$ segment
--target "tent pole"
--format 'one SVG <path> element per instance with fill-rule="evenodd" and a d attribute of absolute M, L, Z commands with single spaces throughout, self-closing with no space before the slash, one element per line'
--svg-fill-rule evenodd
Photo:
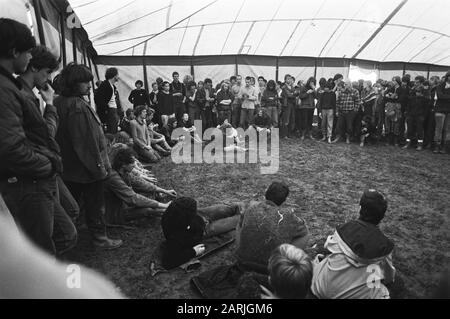
<path fill-rule="evenodd" d="M 403 63 L 403 76 L 405 76 L 406 72 L 406 63 Z"/>
<path fill-rule="evenodd" d="M 427 80 L 431 79 L 430 78 L 430 65 L 427 65 Z"/>
<path fill-rule="evenodd" d="M 194 65 L 193 62 L 193 58 L 191 55 L 190 64 L 190 69 L 191 75 L 195 81 Z"/>
<path fill-rule="evenodd" d="M 40 0 L 33 0 L 33 5 L 35 9 L 36 18 L 38 30 L 39 37 L 40 39 L 40 43 L 45 46 L 46 45 L 46 41 L 43 27 L 42 20 L 42 16 Z"/>
<path fill-rule="evenodd" d="M 148 79 L 147 68 L 146 58 L 144 56 L 143 58 L 143 62 L 142 60 L 143 68 L 144 84 L 145 90 L 148 91 L 150 90 L 149 87 Z"/>
<path fill-rule="evenodd" d="M 67 58 L 66 43 L 65 24 L 64 14 L 61 11 L 60 15 L 60 19 L 61 37 L 62 44 L 61 45 L 61 49 L 63 65 L 65 67 L 67 64 Z"/>
<path fill-rule="evenodd" d="M 314 78 L 317 79 L 317 68 L 318 60 L 316 57 L 315 61 L 314 70 Z"/>
<path fill-rule="evenodd" d="M 276 81 L 278 81 L 279 77 L 279 58 L 277 55 L 276 60 Z"/>
<path fill-rule="evenodd" d="M 235 58 L 235 74 L 236 76 L 239 75 L 238 64 L 238 55 L 236 55 Z"/>
<path fill-rule="evenodd" d="M 74 27 L 72 30 L 72 37 L 73 53 L 73 60 L 76 64 L 78 62 L 77 60 L 77 56 L 76 39 L 76 33 Z"/>

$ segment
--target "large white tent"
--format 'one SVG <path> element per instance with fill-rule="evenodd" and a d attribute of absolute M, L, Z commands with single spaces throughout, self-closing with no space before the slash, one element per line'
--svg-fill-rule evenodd
<path fill-rule="evenodd" d="M 192 74 L 197 81 L 210 77 L 216 82 L 235 74 L 258 76 L 280 80 L 287 72 L 304 81 L 310 76 L 329 78 L 338 73 L 356 79 L 360 77 L 389 79 L 395 75 L 411 74 L 424 76 L 443 75 L 450 67 L 450 0 L 205 0 L 0 0 L 1 15 L 15 18 L 30 23 L 39 39 L 62 57 L 63 64 L 74 61 L 90 64 L 97 79 L 102 80 L 107 67 L 116 66 L 120 69 L 122 81 L 120 91 L 124 103 L 136 80 L 143 79 L 147 87 L 159 76 L 169 80 L 173 71 L 178 71 L 181 75 Z M 77 23 L 74 13 L 81 23 Z"/>

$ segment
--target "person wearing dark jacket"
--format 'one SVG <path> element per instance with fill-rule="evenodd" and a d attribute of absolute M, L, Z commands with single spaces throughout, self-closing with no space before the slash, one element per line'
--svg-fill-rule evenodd
<path fill-rule="evenodd" d="M 29 100 L 22 92 L 23 86 L 22 82 L 15 79 L 14 74 L 21 74 L 27 71 L 29 63 L 32 58 L 31 51 L 36 45 L 35 41 L 28 27 L 14 20 L 0 18 L 0 41 L 2 45 L 0 49 L 0 99 L 2 107 L 2 114 L 0 118 L 0 190 L 8 207 L 16 222 L 30 239 L 40 248 L 51 254 L 55 254 L 55 246 L 52 239 L 53 231 L 54 208 L 57 189 L 56 178 L 56 173 L 60 173 L 62 169 L 61 160 L 49 135 L 47 124 L 36 105 Z M 41 90 L 42 97 L 49 104 L 53 104 L 53 89 Z M 49 78 L 48 73 L 42 77 L 46 82 Z"/>
<path fill-rule="evenodd" d="M 48 82 L 51 75 L 58 67 L 59 63 L 54 55 L 44 46 L 39 46 L 30 51 L 33 57 L 30 62 L 27 71 L 17 78 L 22 85 L 22 92 L 29 102 L 30 106 L 30 115 L 34 113 L 37 118 L 42 117 L 39 112 L 40 110 L 40 103 L 33 90 L 35 88 L 39 90 L 42 97 L 45 97 L 46 103 L 43 115 L 43 119 L 47 125 L 47 133 L 44 126 L 41 127 L 41 132 L 36 131 L 36 138 L 41 138 L 43 143 L 48 145 L 49 150 L 60 156 L 60 149 L 55 139 L 55 137 L 59 121 L 56 109 L 51 98 L 52 92 Z M 53 212 L 53 241 L 56 249 L 56 253 L 60 255 L 75 247 L 77 242 L 77 231 L 68 213 L 76 214 L 72 217 L 77 217 L 79 209 L 70 193 L 59 175 L 56 176 L 57 188 L 57 196 L 54 197 Z M 69 211 L 66 212 L 63 203 L 67 205 Z"/>
<path fill-rule="evenodd" d="M 143 90 L 143 83 L 141 80 L 137 80 L 135 84 L 136 88 L 130 92 L 129 99 L 128 97 L 129 102 L 133 104 L 133 109 L 140 105 L 144 105 L 149 106 L 151 105 L 150 101 L 149 94 L 144 88 Z"/>
<path fill-rule="evenodd" d="M 228 122 L 231 122 L 231 115 L 232 111 L 231 106 L 233 102 L 234 98 L 234 94 L 232 92 L 230 88 L 230 84 L 226 82 L 224 82 L 221 87 L 220 91 L 217 94 L 217 103 L 218 119 L 219 123 L 223 123 L 224 119 L 228 119 Z"/>
<path fill-rule="evenodd" d="M 310 77 L 307 82 L 305 86 L 300 87 L 299 97 L 301 101 L 300 105 L 296 108 L 296 127 L 300 132 L 302 141 L 306 137 L 310 137 L 312 140 L 312 126 L 315 106 L 316 92 L 316 81 L 314 77 Z"/>
<path fill-rule="evenodd" d="M 57 141 L 60 145 L 64 168 L 62 177 L 72 194 L 78 201 L 83 198 L 86 210 L 86 223 L 93 238 L 94 245 L 100 248 L 114 249 L 122 245 L 122 240 L 114 240 L 107 237 L 105 224 L 103 219 L 104 211 L 104 180 L 108 177 L 111 167 L 108 157 L 105 137 L 102 129 L 101 122 L 97 114 L 85 98 L 90 92 L 93 75 L 86 66 L 70 63 L 63 69 L 61 76 L 63 89 L 62 94 L 55 105 L 57 107 L 60 123 L 56 137 Z"/>
<path fill-rule="evenodd" d="M 330 145 L 332 141 L 332 137 L 334 122 L 334 117 L 336 109 L 336 95 L 334 91 L 333 93 L 334 84 L 332 81 L 328 81 L 326 85 L 324 86 L 323 91 L 318 97 L 318 113 L 321 118 L 321 126 L 323 136 L 322 141 L 326 141 L 327 140 Z"/>
<path fill-rule="evenodd" d="M 106 80 L 102 82 L 102 83 L 98 89 L 94 98 L 96 105 L 98 114 L 102 123 L 106 125 L 107 129 L 107 133 L 114 134 L 118 133 L 118 127 L 120 118 L 123 114 L 123 111 L 121 105 L 117 88 L 115 84 L 119 81 L 119 74 L 117 68 L 110 68 L 106 70 L 105 76 Z"/>
<path fill-rule="evenodd" d="M 426 114 L 428 113 L 429 101 L 425 96 L 425 91 L 422 85 L 417 87 L 414 87 L 413 92 L 414 95 L 410 96 L 406 108 L 405 112 L 407 127 L 407 134 L 406 145 L 402 148 L 407 149 L 412 146 L 413 139 L 417 139 L 417 150 L 419 151 L 423 149 L 424 137 L 424 122 Z"/>
<path fill-rule="evenodd" d="M 240 210 L 238 205 L 217 205 L 202 209 L 197 209 L 197 203 L 194 199 L 186 197 L 182 197 L 174 200 L 167 209 L 164 214 L 161 222 L 165 240 L 162 253 L 163 266 L 167 269 L 171 269 L 181 265 L 193 258 L 202 255 L 205 251 L 206 247 L 202 242 L 204 239 L 228 232 L 235 229 L 240 219 Z"/>
<path fill-rule="evenodd" d="M 181 120 L 181 118 L 185 112 L 186 87 L 183 83 L 179 81 L 179 73 L 177 72 L 172 73 L 173 81 L 170 85 L 170 94 L 171 94 L 173 98 L 174 110 L 177 120 Z"/>
<path fill-rule="evenodd" d="M 160 90 L 157 94 L 157 99 L 158 103 L 157 112 L 162 115 L 165 115 L 171 117 L 175 117 L 174 100 L 172 95 L 170 92 L 170 86 L 169 82 L 164 82 L 162 86 L 162 90 Z"/>
<path fill-rule="evenodd" d="M 276 89 L 276 84 L 274 80 L 269 80 L 265 89 L 261 97 L 261 106 L 269 117 L 271 121 L 271 126 L 278 129 L 279 109 L 281 104 L 280 102 L 278 93 Z"/>
<path fill-rule="evenodd" d="M 443 143 L 450 142 L 450 70 L 445 76 L 443 82 L 437 86 L 436 90 L 437 100 L 435 110 L 435 122 L 436 120 L 435 136 L 434 140 L 435 144 L 434 153 L 444 153 Z"/>
<path fill-rule="evenodd" d="M 266 113 L 264 109 L 260 109 L 257 115 L 254 119 L 254 127 L 258 132 L 266 130 L 265 131 L 267 132 L 267 130 L 270 130 L 271 126 L 271 120 L 269 116 Z"/>

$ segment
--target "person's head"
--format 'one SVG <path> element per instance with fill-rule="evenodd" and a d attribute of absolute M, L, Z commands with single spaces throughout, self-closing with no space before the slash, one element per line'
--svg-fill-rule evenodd
<path fill-rule="evenodd" d="M 254 86 L 256 85 L 256 81 L 255 77 L 250 77 L 251 85 Z"/>
<path fill-rule="evenodd" d="M 270 91 L 276 91 L 276 84 L 274 80 L 269 80 L 267 84 L 267 89 Z"/>
<path fill-rule="evenodd" d="M 156 80 L 155 80 L 158 86 L 162 85 L 164 81 L 161 77 L 157 77 Z"/>
<path fill-rule="evenodd" d="M 251 84 L 251 77 L 249 76 L 248 75 L 245 79 L 246 86 L 250 86 Z"/>
<path fill-rule="evenodd" d="M 359 82 L 357 81 L 353 81 L 352 84 L 352 88 L 355 89 L 359 89 Z"/>
<path fill-rule="evenodd" d="M 136 89 L 140 90 L 141 89 L 142 89 L 144 85 L 143 81 L 139 80 L 137 81 L 136 81 L 135 85 Z"/>
<path fill-rule="evenodd" d="M 153 84 L 152 82 L 152 89 L 155 93 L 158 89 L 158 85 L 155 81 Z"/>
<path fill-rule="evenodd" d="M 170 83 L 166 81 L 165 80 L 162 84 L 162 87 L 163 91 L 168 92 L 170 91 Z"/>
<path fill-rule="evenodd" d="M 269 187 L 266 192 L 265 196 L 266 200 L 270 201 L 274 203 L 279 206 L 283 204 L 286 200 L 289 194 L 289 189 L 287 185 L 283 183 L 279 182 L 273 182 Z"/>
<path fill-rule="evenodd" d="M 352 83 L 349 79 L 348 81 L 345 81 L 344 85 L 344 89 L 349 90 L 351 90 L 353 87 L 353 81 Z"/>
<path fill-rule="evenodd" d="M 205 88 L 210 89 L 212 88 L 212 80 L 210 78 L 206 78 L 204 82 L 204 84 Z"/>
<path fill-rule="evenodd" d="M 320 88 L 324 89 L 327 83 L 327 80 L 324 78 L 322 78 L 319 80 L 319 84 Z"/>
<path fill-rule="evenodd" d="M 107 81 L 109 81 L 113 83 L 117 83 L 119 80 L 119 73 L 117 68 L 113 67 L 112 68 L 108 68 L 105 73 L 105 77 Z"/>
<path fill-rule="evenodd" d="M 423 85 L 416 85 L 414 88 L 414 92 L 416 96 L 424 96 L 425 92 L 425 86 Z"/>
<path fill-rule="evenodd" d="M 44 87 L 47 83 L 51 82 L 51 74 L 58 68 L 59 64 L 57 59 L 50 51 L 47 47 L 43 46 L 37 46 L 31 50 L 32 59 L 30 61 L 28 65 L 27 71 L 24 73 L 32 77 L 34 86 L 38 88 Z"/>
<path fill-rule="evenodd" d="M 410 79 L 404 76 L 403 76 L 401 80 L 402 84 L 402 86 L 406 86 L 405 87 L 409 85 L 409 83 Z"/>
<path fill-rule="evenodd" d="M 177 120 L 174 116 L 174 118 L 169 118 L 168 122 L 168 126 L 172 128 L 176 128 L 178 124 Z"/>
<path fill-rule="evenodd" d="M 98 88 L 101 86 L 102 82 L 102 81 L 99 80 L 95 82 L 95 86 Z"/>
<path fill-rule="evenodd" d="M 432 87 L 436 86 L 439 82 L 440 80 L 438 76 L 431 76 L 429 82 L 430 82 L 430 86 Z"/>
<path fill-rule="evenodd" d="M 227 82 L 223 82 L 221 88 L 222 91 L 229 91 L 230 87 L 230 84 Z"/>
<path fill-rule="evenodd" d="M 188 74 L 186 75 L 185 75 L 183 79 L 183 82 L 186 86 L 189 83 L 194 81 L 193 77 L 189 74 Z"/>
<path fill-rule="evenodd" d="M 243 84 L 242 83 L 242 76 L 241 75 L 237 75 L 236 78 L 236 83 L 239 85 Z"/>
<path fill-rule="evenodd" d="M 197 85 L 198 89 L 200 89 L 204 88 L 204 82 L 203 81 L 199 81 Z"/>
<path fill-rule="evenodd" d="M 195 82 L 194 81 L 190 81 L 192 82 L 187 83 L 186 87 L 187 91 L 190 91 L 192 93 L 196 90 L 197 86 Z"/>
<path fill-rule="evenodd" d="M 400 76 L 394 76 L 392 79 L 392 80 L 397 86 L 401 86 L 401 80 Z"/>
<path fill-rule="evenodd" d="M 89 95 L 91 88 L 91 81 L 93 80 L 93 76 L 89 68 L 83 65 L 77 64 L 72 62 L 65 67 L 61 73 L 61 80 L 60 82 L 62 90 L 62 95 L 66 97 L 74 96 Z"/>
<path fill-rule="evenodd" d="M 259 78 L 258 76 L 258 81 L 259 87 L 264 87 L 265 85 L 265 81 L 264 77 L 260 76 Z"/>
<path fill-rule="evenodd" d="M 450 84 L 450 70 L 449 73 L 448 71 L 444 77 L 444 83 Z"/>
<path fill-rule="evenodd" d="M 290 74 L 286 74 L 284 78 L 285 83 L 289 85 L 292 85 L 293 83 L 293 78 Z"/>
<path fill-rule="evenodd" d="M 342 74 L 336 74 L 333 79 L 335 83 L 335 85 L 336 85 L 344 80 L 344 78 Z"/>
<path fill-rule="evenodd" d="M 179 73 L 177 72 L 173 72 L 172 77 L 174 82 L 179 82 Z"/>
<path fill-rule="evenodd" d="M 147 118 L 147 107 L 144 105 L 140 105 L 135 108 L 134 113 L 136 117 L 137 118 L 141 120 Z"/>
<path fill-rule="evenodd" d="M 135 119 L 135 116 L 133 110 L 129 108 L 129 109 L 126 110 L 126 115 L 127 119 L 131 120 L 130 121 Z"/>
<path fill-rule="evenodd" d="M 373 84 L 372 83 L 369 79 L 368 81 L 364 81 L 364 84 L 363 85 L 366 90 L 370 90 L 371 89 Z"/>
<path fill-rule="evenodd" d="M 274 250 L 269 260 L 268 267 L 270 285 L 274 288 L 274 293 L 278 298 L 287 299 L 305 299 L 309 291 L 312 282 L 313 272 L 313 265 L 309 256 L 301 249 L 289 244 L 283 244 Z"/>
<path fill-rule="evenodd" d="M 8 71 L 18 74 L 24 73 L 27 69 L 29 63 L 32 58 L 31 51 L 36 45 L 36 41 L 33 36 L 30 29 L 26 25 L 11 19 L 4 18 L 0 18 L 0 61 L 5 64 L 8 64 Z"/>
<path fill-rule="evenodd" d="M 155 112 L 156 111 L 152 108 L 147 108 L 147 118 L 148 122 L 151 122 L 153 119 Z"/>
<path fill-rule="evenodd" d="M 387 210 L 387 201 L 383 195 L 379 192 L 375 190 L 371 189 L 364 192 L 360 201 L 360 215 L 359 219 L 370 224 L 377 225 L 381 222 L 384 217 Z"/>
<path fill-rule="evenodd" d="M 231 85 L 233 85 L 237 83 L 237 77 L 236 76 L 232 76 L 231 75 L 230 80 Z"/>
<path fill-rule="evenodd" d="M 121 131 L 116 134 L 115 137 L 116 144 L 114 145 L 120 144 L 130 146 L 134 145 L 133 144 L 133 140 L 127 132 Z M 133 116 L 134 118 L 134 114 L 132 112 Z"/>
<path fill-rule="evenodd" d="M 135 167 L 136 159 L 134 151 L 130 148 L 123 148 L 125 149 L 121 149 L 116 153 L 114 158 L 112 162 L 112 168 L 116 171 L 126 173 L 130 173 L 134 168 Z"/>
<path fill-rule="evenodd" d="M 107 134 L 104 135 L 107 143 L 107 148 L 109 149 L 116 143 L 116 139 L 114 134 L 105 133 Z"/>
<path fill-rule="evenodd" d="M 310 77 L 307 82 L 306 85 L 306 87 L 309 91 L 309 89 L 313 89 L 314 90 L 316 85 L 316 81 L 314 77 Z"/>
<path fill-rule="evenodd" d="M 423 85 L 426 79 L 425 78 L 425 77 L 418 75 L 420 76 L 416 76 L 415 79 L 415 84 L 416 86 L 421 85 Z"/>
<path fill-rule="evenodd" d="M 189 116 L 188 113 L 184 113 L 182 117 L 183 121 L 187 122 L 189 120 Z"/>

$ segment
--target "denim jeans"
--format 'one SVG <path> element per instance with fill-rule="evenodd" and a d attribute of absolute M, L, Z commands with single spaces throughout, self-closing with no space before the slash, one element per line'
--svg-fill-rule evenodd
<path fill-rule="evenodd" d="M 232 106 L 232 123 L 229 123 L 233 125 L 234 129 L 235 128 L 239 127 L 240 122 L 241 104 L 239 103 L 233 103 Z"/>
<path fill-rule="evenodd" d="M 210 207 L 202 208 L 198 209 L 197 212 L 204 220 L 206 224 L 204 238 L 208 238 L 231 231 L 236 229 L 238 223 L 240 219 L 240 209 L 238 205 L 215 205 Z"/>
<path fill-rule="evenodd" d="M 348 112 L 340 112 L 339 114 L 337 126 L 338 126 L 338 131 L 341 136 L 345 138 L 345 134 L 349 135 L 349 137 L 351 137 L 354 131 L 354 121 L 356 116 L 356 112 L 354 111 L 350 111 Z"/>
<path fill-rule="evenodd" d="M 254 114 L 255 109 L 246 109 L 242 108 L 241 110 L 240 127 L 244 129 L 247 127 L 247 122 L 249 126 L 253 124 Z"/>
<path fill-rule="evenodd" d="M 69 190 L 60 176 L 57 176 L 57 180 L 58 192 L 59 201 L 61 205 L 67 214 L 72 220 L 76 220 L 79 217 L 80 211 L 79 207 L 77 202 L 72 195 Z"/>
<path fill-rule="evenodd" d="M 278 107 L 274 106 L 270 106 L 272 107 L 267 107 L 265 108 L 266 114 L 270 117 L 272 124 L 272 125 L 274 128 L 278 128 L 279 116 L 279 111 Z"/>
<path fill-rule="evenodd" d="M 332 109 L 323 109 L 322 112 L 322 128 L 321 126 L 323 136 L 329 138 L 333 137 L 332 136 L 333 131 L 334 115 L 334 110 Z"/>
<path fill-rule="evenodd" d="M 10 179 L 3 189 L 3 195 L 5 202 L 17 224 L 33 243 L 51 255 L 55 255 L 56 251 L 53 239 L 53 235 L 55 208 L 57 201 L 57 185 L 55 177 L 36 180 L 26 178 Z"/>
<path fill-rule="evenodd" d="M 435 114 L 436 127 L 435 128 L 435 136 L 434 140 L 436 144 L 440 145 L 442 141 L 446 142 L 450 141 L 450 114 L 438 113 L 437 111 Z"/>
<path fill-rule="evenodd" d="M 105 216 L 104 184 L 103 180 L 86 184 L 65 181 L 66 184 L 71 193 L 78 203 L 83 198 L 85 210 L 85 221 L 90 232 L 94 237 L 106 235 Z"/>
<path fill-rule="evenodd" d="M 407 128 L 407 140 L 411 141 L 412 140 L 416 138 L 423 143 L 424 137 L 424 117 L 422 116 L 409 116 L 406 118 Z"/>

